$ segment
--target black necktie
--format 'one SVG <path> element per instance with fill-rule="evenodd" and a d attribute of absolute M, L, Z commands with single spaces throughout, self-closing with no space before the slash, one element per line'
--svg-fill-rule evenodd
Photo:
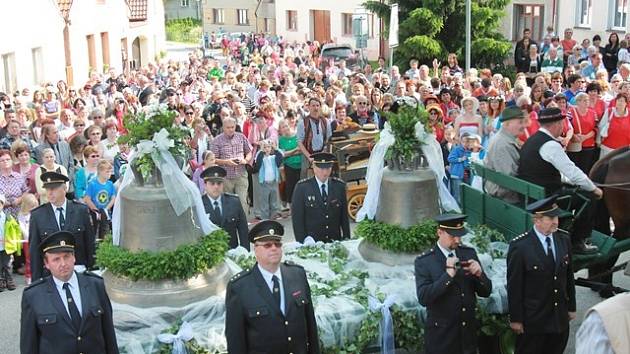
<path fill-rule="evenodd" d="M 280 286 L 278 277 L 275 275 L 272 276 L 273 287 L 272 294 L 277 305 L 281 308 L 281 301 Z"/>
<path fill-rule="evenodd" d="M 551 263 L 555 264 L 555 262 L 552 250 L 551 243 L 551 236 L 548 236 L 544 238 L 547 246 L 547 256 L 549 259 Z"/>
<path fill-rule="evenodd" d="M 69 283 L 63 283 L 63 289 L 65 290 L 67 301 L 69 313 L 74 327 L 78 331 L 80 330 L 81 320 L 81 316 L 79 312 L 78 308 L 73 298 L 69 287 Z"/>
<path fill-rule="evenodd" d="M 219 219 L 221 216 L 221 209 L 220 209 L 218 201 L 214 201 L 213 206 L 214 204 L 214 211 Z"/>
<path fill-rule="evenodd" d="M 321 187 L 321 191 L 322 197 L 324 201 L 324 203 L 326 203 L 328 198 L 328 195 L 326 191 L 326 184 L 322 184 Z"/>
<path fill-rule="evenodd" d="M 65 218 L 63 214 L 63 208 L 61 207 L 59 207 L 56 209 L 59 213 L 59 224 L 60 230 L 64 230 L 63 229 L 65 225 Z"/>
<path fill-rule="evenodd" d="M 450 258 L 454 257 L 454 255 L 451 251 L 448 255 L 448 258 Z"/>

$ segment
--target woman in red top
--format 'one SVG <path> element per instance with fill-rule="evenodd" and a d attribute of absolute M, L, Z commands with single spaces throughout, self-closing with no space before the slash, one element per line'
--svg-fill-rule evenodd
<path fill-rule="evenodd" d="M 426 109 L 429 114 L 429 119 L 427 125 L 432 131 L 436 137 L 436 140 L 441 144 L 444 140 L 444 131 L 443 116 L 441 108 L 438 104 L 431 104 L 426 107 Z"/>
<path fill-rule="evenodd" d="M 590 98 L 590 94 L 580 93 L 575 97 L 576 106 L 569 107 L 568 116 L 574 131 L 573 137 L 570 144 L 567 148 L 567 156 L 586 174 L 588 174 L 596 160 L 596 147 L 595 138 L 597 134 L 597 113 L 593 109 L 589 107 Z"/>
<path fill-rule="evenodd" d="M 523 144 L 527 139 L 538 131 L 540 127 L 538 120 L 538 115 L 533 109 L 530 98 L 526 96 L 522 96 L 517 99 L 517 105 L 524 113 L 526 117 L 525 122 L 525 130 L 518 138 Z"/>
<path fill-rule="evenodd" d="M 600 159 L 615 149 L 630 145 L 630 114 L 627 105 L 628 98 L 623 94 L 617 94 L 615 108 L 607 110 L 599 124 L 599 138 L 601 141 L 601 150 Z"/>
<path fill-rule="evenodd" d="M 589 102 L 588 106 L 595 111 L 596 115 L 596 122 L 600 122 L 599 121 L 603 115 L 606 108 L 606 103 L 602 100 L 600 96 L 601 92 L 601 85 L 595 81 L 588 84 L 586 90 L 587 95 L 588 93 Z"/>

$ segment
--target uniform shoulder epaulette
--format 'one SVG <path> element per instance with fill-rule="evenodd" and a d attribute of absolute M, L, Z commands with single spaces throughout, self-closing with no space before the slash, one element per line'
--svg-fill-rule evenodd
<path fill-rule="evenodd" d="M 40 278 L 34 281 L 23 290 L 27 291 L 33 288 L 45 283 L 45 279 L 44 278 Z"/>
<path fill-rule="evenodd" d="M 297 183 L 299 184 L 307 182 L 310 178 L 306 178 L 299 180 Z"/>
<path fill-rule="evenodd" d="M 524 238 L 527 234 L 527 232 L 523 233 L 517 236 L 510 241 L 510 243 L 518 241 L 524 239 Z"/>
<path fill-rule="evenodd" d="M 434 250 L 434 248 L 430 248 L 432 249 L 429 249 L 420 254 L 417 258 L 422 258 L 431 254 L 433 254 Z"/>
<path fill-rule="evenodd" d="M 87 276 L 94 277 L 94 278 L 103 279 L 102 276 L 99 275 L 90 271 L 85 271 L 83 274 Z"/>
<path fill-rule="evenodd" d="M 231 283 L 233 283 L 244 277 L 242 276 L 244 276 L 250 273 L 251 270 L 250 269 L 246 269 L 242 271 L 231 277 L 229 281 Z"/>
<path fill-rule="evenodd" d="M 233 197 L 238 198 L 240 197 L 236 194 L 232 193 L 224 192 L 224 195 L 228 197 Z"/>
<path fill-rule="evenodd" d="M 458 247 L 458 248 L 466 250 L 474 250 L 474 248 L 467 245 L 463 245 L 463 244 Z"/>
<path fill-rule="evenodd" d="M 290 260 L 285 260 L 284 263 L 285 265 L 290 266 L 294 266 L 302 268 L 304 267 Z"/>
<path fill-rule="evenodd" d="M 337 177 L 330 177 L 331 180 L 339 182 L 343 184 L 345 184 L 347 183 L 343 180 Z"/>

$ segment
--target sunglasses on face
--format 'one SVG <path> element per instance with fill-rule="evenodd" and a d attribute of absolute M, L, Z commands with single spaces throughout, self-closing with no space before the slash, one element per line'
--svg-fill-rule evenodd
<path fill-rule="evenodd" d="M 281 248 L 282 246 L 282 242 L 278 241 L 273 241 L 275 242 L 269 242 L 255 245 L 262 247 L 266 249 L 270 249 L 272 247 Z"/>
<path fill-rule="evenodd" d="M 192 115 L 195 113 L 191 111 L 188 112 L 186 112 L 186 115 Z"/>
<path fill-rule="evenodd" d="M 88 157 L 93 158 L 98 158 L 101 156 L 97 154 L 93 154 L 95 155 L 91 155 Z"/>

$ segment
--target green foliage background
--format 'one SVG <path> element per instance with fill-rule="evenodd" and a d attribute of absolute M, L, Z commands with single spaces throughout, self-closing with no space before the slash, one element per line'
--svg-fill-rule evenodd
<path fill-rule="evenodd" d="M 427 220 L 407 228 L 376 221 L 365 219 L 358 224 L 355 230 L 355 236 L 358 238 L 363 238 L 372 243 L 388 251 L 408 253 L 419 253 L 432 247 L 436 241 L 437 224 L 432 220 Z"/>
<path fill-rule="evenodd" d="M 183 19 L 177 19 L 167 20 L 165 24 L 166 38 L 169 41 L 192 43 L 199 44 L 202 34 L 202 21 L 192 18 L 185 18 Z"/>
<path fill-rule="evenodd" d="M 460 66 L 464 67 L 465 37 L 465 0 L 386 0 L 383 4 L 378 0 L 368 0 L 363 4 L 366 8 L 385 20 L 386 24 L 385 29 L 389 28 L 390 9 L 389 4 L 399 3 L 399 46 L 395 52 L 395 62 L 402 68 L 408 67 L 408 61 L 412 58 L 417 58 L 422 62 L 429 65 L 435 57 L 446 66 L 446 55 L 452 52 L 458 55 Z M 492 67 L 503 62 L 511 50 L 511 43 L 504 38 L 499 31 L 500 21 L 505 13 L 504 9 L 511 2 L 507 0 L 472 0 L 471 14 L 472 18 L 472 45 L 471 52 L 472 60 L 471 67 Z"/>

